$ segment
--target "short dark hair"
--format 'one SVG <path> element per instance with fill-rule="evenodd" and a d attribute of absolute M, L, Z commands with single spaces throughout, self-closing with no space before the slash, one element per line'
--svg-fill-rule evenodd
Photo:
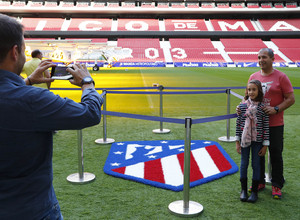
<path fill-rule="evenodd" d="M 260 81 L 258 80 L 252 80 L 247 83 L 249 84 L 255 84 L 257 86 L 258 90 L 258 95 L 255 100 L 255 101 L 262 102 L 264 97 L 263 91 L 262 89 L 262 85 Z M 248 90 L 248 84 L 245 92 L 245 96 L 244 98 L 246 101 L 249 97 L 248 92 L 247 88 Z"/>
<path fill-rule="evenodd" d="M 258 52 L 262 51 L 266 51 L 271 59 L 272 58 L 274 57 L 274 53 L 272 49 L 268 48 L 263 48 Z"/>
<path fill-rule="evenodd" d="M 3 14 L 0 14 L 0 64 L 4 60 L 8 53 L 11 48 L 16 45 L 18 46 L 18 51 L 21 52 L 21 50 L 23 42 L 23 33 L 24 35 L 23 29 L 23 25 L 14 18 L 8 16 Z"/>
<path fill-rule="evenodd" d="M 39 49 L 36 49 L 32 51 L 31 54 L 32 58 L 36 58 L 39 54 L 43 54 L 42 53 Z"/>

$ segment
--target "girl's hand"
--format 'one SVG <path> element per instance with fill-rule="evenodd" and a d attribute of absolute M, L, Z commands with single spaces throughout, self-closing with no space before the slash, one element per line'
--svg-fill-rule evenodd
<path fill-rule="evenodd" d="M 241 154 L 241 146 L 239 141 L 236 141 L 236 150 L 238 154 Z"/>
<path fill-rule="evenodd" d="M 265 156 L 267 149 L 268 146 L 263 146 L 259 152 L 258 155 L 261 156 Z"/>

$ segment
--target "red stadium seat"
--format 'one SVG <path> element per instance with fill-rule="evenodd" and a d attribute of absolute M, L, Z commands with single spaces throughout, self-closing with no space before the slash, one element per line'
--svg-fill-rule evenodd
<path fill-rule="evenodd" d="M 21 22 L 25 27 L 25 31 L 46 31 L 44 30 L 51 31 L 60 31 L 65 19 L 57 18 L 23 18 Z"/>
<path fill-rule="evenodd" d="M 141 2 L 141 8 L 155 8 L 155 2 Z"/>
<path fill-rule="evenodd" d="M 211 22 L 213 26 L 215 31 L 255 31 L 255 29 L 250 20 L 242 19 L 211 19 Z"/>
<path fill-rule="evenodd" d="M 0 1 L 0 6 L 5 7 L 9 7 L 11 5 L 10 1 Z"/>
<path fill-rule="evenodd" d="M 118 46 L 122 47 L 131 48 L 160 48 L 160 46 L 159 39 L 153 38 L 131 38 L 127 39 L 125 38 L 122 38 L 118 39 Z"/>
<path fill-rule="evenodd" d="M 272 42 L 278 47 L 281 52 L 291 60 L 294 62 L 300 62 L 300 39 L 271 39 Z"/>
<path fill-rule="evenodd" d="M 179 39 L 173 38 L 169 39 L 171 47 L 170 51 L 174 62 L 225 62 L 224 58 L 222 56 L 219 51 L 215 48 L 214 47 L 210 39 L 195 39 L 177 38 Z"/>
<path fill-rule="evenodd" d="M 191 3 L 187 3 L 187 8 L 199 8 L 199 3 L 197 2 L 189 2 Z"/>
<path fill-rule="evenodd" d="M 171 8 L 185 8 L 185 4 L 182 2 L 171 2 Z"/>
<path fill-rule="evenodd" d="M 229 8 L 229 3 L 228 2 L 226 3 L 217 3 L 217 8 Z"/>
<path fill-rule="evenodd" d="M 234 62 L 257 62 L 257 57 L 258 51 L 262 48 L 268 47 L 263 43 L 264 42 L 260 39 L 220 39 L 225 48 L 224 49 L 225 51 L 232 60 Z"/>
<path fill-rule="evenodd" d="M 259 21 L 261 25 L 265 31 L 299 31 L 300 29 L 300 19 L 259 19 Z"/>
<path fill-rule="evenodd" d="M 251 3 L 247 3 L 247 8 L 259 8 L 259 3 L 253 3 L 255 2 Z"/>
<path fill-rule="evenodd" d="M 118 19 L 118 31 L 159 31 L 159 24 L 157 19 Z"/>
<path fill-rule="evenodd" d="M 231 3 L 231 8 L 244 8 L 245 7 L 245 3 L 239 2 L 237 3 Z"/>
<path fill-rule="evenodd" d="M 126 56 L 121 58 L 119 61 L 124 62 L 164 62 L 164 55 L 162 47 L 161 49 L 159 39 L 155 39 L 151 38 L 147 39 L 139 38 L 129 39 L 123 38 L 119 38 L 118 41 L 117 46 L 128 52 Z"/>
<path fill-rule="evenodd" d="M 70 24 L 67 30 L 70 31 L 111 31 L 112 21 L 111 19 L 104 19 L 98 18 L 100 19 L 90 18 L 72 18 L 70 22 Z"/>
<path fill-rule="evenodd" d="M 208 30 L 206 25 L 205 24 L 205 20 L 203 19 L 165 19 L 165 27 L 166 31 L 206 31 Z"/>
<path fill-rule="evenodd" d="M 169 8 L 169 3 L 167 2 L 158 2 L 157 7 L 158 8 Z"/>
<path fill-rule="evenodd" d="M 215 3 L 206 2 L 202 2 L 204 3 L 201 3 L 201 7 L 204 8 L 214 8 L 215 7 Z"/>
<path fill-rule="evenodd" d="M 272 8 L 272 6 L 273 8 L 272 3 L 261 3 L 261 8 Z"/>
<path fill-rule="evenodd" d="M 297 2 L 286 2 L 286 7 L 289 8 L 297 8 Z"/>

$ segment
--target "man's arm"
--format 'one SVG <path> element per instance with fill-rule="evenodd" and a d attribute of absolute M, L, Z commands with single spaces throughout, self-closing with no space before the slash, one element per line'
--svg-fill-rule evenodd
<path fill-rule="evenodd" d="M 284 101 L 278 105 L 277 106 L 279 108 L 278 112 L 281 112 L 285 110 L 291 106 L 295 103 L 295 97 L 293 92 L 291 93 L 284 94 Z M 274 108 L 275 106 L 266 106 L 265 105 L 264 110 L 268 115 L 277 114 L 277 112 Z"/>

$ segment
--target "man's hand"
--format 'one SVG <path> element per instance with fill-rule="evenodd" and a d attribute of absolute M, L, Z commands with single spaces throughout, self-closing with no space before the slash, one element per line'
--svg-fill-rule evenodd
<path fill-rule="evenodd" d="M 263 109 L 266 114 L 269 115 L 277 114 L 277 111 L 273 108 L 275 107 L 268 106 L 264 106 Z"/>
<path fill-rule="evenodd" d="M 69 79 L 70 83 L 80 87 L 85 87 L 81 89 L 88 88 L 94 88 L 94 84 L 86 84 L 82 86 L 82 84 L 81 83 L 83 78 L 87 76 L 91 76 L 88 70 L 87 69 L 85 64 L 81 64 L 77 63 L 72 66 L 74 68 L 68 68 L 67 71 L 71 73 L 73 75 L 73 79 Z"/>
<path fill-rule="evenodd" d="M 258 155 L 261 156 L 265 156 L 267 150 L 267 146 L 263 146 L 261 150 L 259 151 Z"/>
<path fill-rule="evenodd" d="M 29 85 L 44 83 L 50 83 L 54 81 L 54 79 L 51 79 L 49 74 L 48 73 L 45 77 L 44 74 L 44 72 L 49 68 L 55 66 L 51 59 L 47 59 L 42 61 L 41 62 L 36 69 L 30 76 L 25 79 L 26 84 Z"/>
<path fill-rule="evenodd" d="M 239 141 L 236 141 L 236 150 L 238 154 L 241 154 L 241 146 Z"/>

